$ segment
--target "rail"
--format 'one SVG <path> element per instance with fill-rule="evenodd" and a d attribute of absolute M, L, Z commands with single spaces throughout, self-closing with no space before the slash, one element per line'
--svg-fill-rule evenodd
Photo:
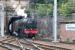
<path fill-rule="evenodd" d="M 36 41 L 39 42 L 37 40 L 33 41 L 35 40 L 25 38 L 21 39 L 16 37 L 10 37 L 2 41 L 0 41 L 0 47 L 6 48 L 7 50 L 27 50 L 25 49 L 32 50 L 71 50 L 73 49 L 69 49 L 61 47 L 48 45 L 43 44 L 34 42 Z M 16 44 L 17 42 L 18 44 L 19 45 Z M 13 43 L 14 42 L 16 43 Z M 16 49 L 14 49 L 14 48 L 15 48 Z"/>

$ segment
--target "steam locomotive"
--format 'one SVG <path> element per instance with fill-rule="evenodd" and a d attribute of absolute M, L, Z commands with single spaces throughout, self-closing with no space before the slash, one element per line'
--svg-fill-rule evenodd
<path fill-rule="evenodd" d="M 30 38 L 35 37 L 38 33 L 37 25 L 37 21 L 35 19 L 29 18 L 24 18 L 21 16 L 19 17 L 13 17 L 9 20 L 8 27 L 8 31 L 10 34 L 11 35 L 17 36 L 20 37 L 26 37 Z"/>

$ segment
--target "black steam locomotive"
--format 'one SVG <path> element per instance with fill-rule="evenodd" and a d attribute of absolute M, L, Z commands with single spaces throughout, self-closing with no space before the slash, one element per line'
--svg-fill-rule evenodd
<path fill-rule="evenodd" d="M 38 22 L 34 19 L 30 18 L 24 18 L 21 16 L 19 17 L 13 17 L 9 20 L 8 27 L 8 33 L 9 31 L 10 35 L 14 35 L 20 37 L 30 37 L 31 38 L 38 34 L 37 23 Z"/>

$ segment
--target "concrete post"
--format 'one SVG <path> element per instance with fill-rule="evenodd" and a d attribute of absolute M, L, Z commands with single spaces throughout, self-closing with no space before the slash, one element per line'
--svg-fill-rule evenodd
<path fill-rule="evenodd" d="M 57 42 L 57 0 L 54 0 L 54 5 L 53 16 L 53 39 L 54 37 L 53 42 Z"/>
<path fill-rule="evenodd" d="M 1 7 L 0 11 L 1 23 L 1 27 L 0 25 L 1 29 L 1 36 L 4 37 L 4 13 L 5 15 L 4 11 L 4 7 L 3 3 L 0 3 L 0 9 Z"/>

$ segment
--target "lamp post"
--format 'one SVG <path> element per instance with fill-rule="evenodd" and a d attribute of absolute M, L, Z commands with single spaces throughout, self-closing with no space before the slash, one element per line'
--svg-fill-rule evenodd
<path fill-rule="evenodd" d="M 57 0 L 54 0 L 54 5 L 53 9 L 54 7 L 53 14 L 53 39 L 54 37 L 53 42 L 57 42 Z"/>

